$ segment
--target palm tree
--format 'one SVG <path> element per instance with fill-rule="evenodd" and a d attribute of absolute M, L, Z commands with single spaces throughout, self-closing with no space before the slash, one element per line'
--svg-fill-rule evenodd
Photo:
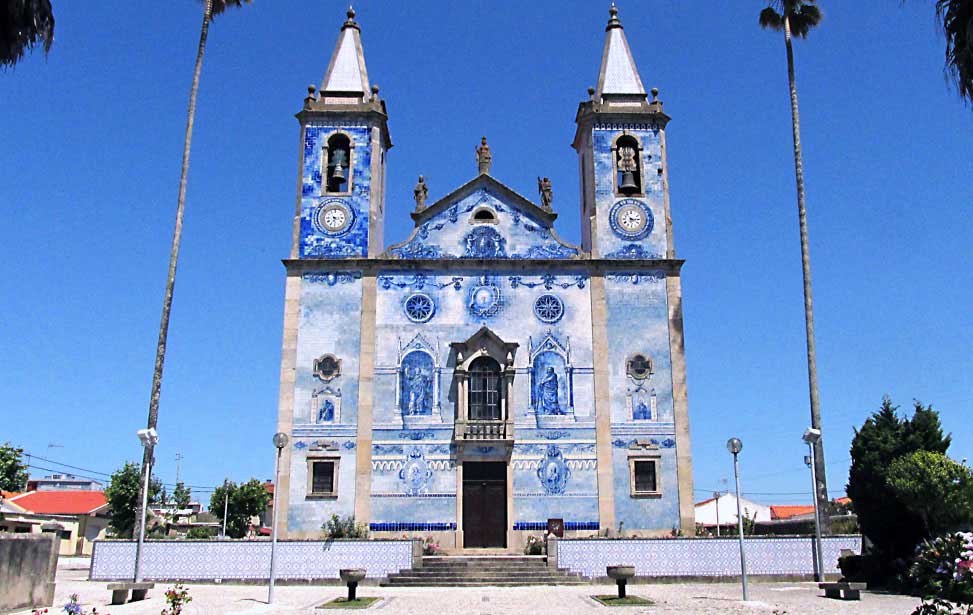
<path fill-rule="evenodd" d="M 973 103 L 973 0 L 937 0 L 936 6 L 938 15 L 943 21 L 943 31 L 946 37 L 946 72 L 956 84 L 959 91 L 960 96 L 968 102 Z"/>
<path fill-rule="evenodd" d="M 792 43 L 792 35 L 805 39 L 809 31 L 820 23 L 822 16 L 820 9 L 814 4 L 815 0 L 772 0 L 769 6 L 763 9 L 759 16 L 760 27 L 783 31 L 785 40 L 792 118 L 792 125 L 803 274 L 809 392 L 811 413 L 811 427 L 821 430 L 821 418 L 817 376 L 812 297 L 812 290 L 806 215 L 799 114 Z M 828 495 L 822 438 L 817 444 L 813 461 L 818 481 L 816 495 L 821 511 L 829 511 Z M 822 526 L 829 528 L 828 514 L 822 514 Z"/>
<path fill-rule="evenodd" d="M 54 27 L 54 17 L 50 0 L 2 0 L 0 4 L 0 68 L 12 67 L 24 57 L 26 51 L 41 43 L 46 54 L 53 43 Z"/>
<path fill-rule="evenodd" d="M 153 429 L 157 426 L 159 403 L 169 323 L 182 230 L 194 119 L 199 82 L 208 33 L 209 26 L 212 20 L 231 6 L 238 7 L 252 0 L 202 0 L 204 4 L 204 12 L 197 54 L 191 86 L 177 203 L 176 217 L 163 305 L 151 391 L 148 418 L 148 428 Z M 142 485 L 144 485 L 145 473 L 150 471 L 154 446 L 145 446 L 142 467 Z M 136 523 L 136 531 L 142 518 L 139 514 Z"/>

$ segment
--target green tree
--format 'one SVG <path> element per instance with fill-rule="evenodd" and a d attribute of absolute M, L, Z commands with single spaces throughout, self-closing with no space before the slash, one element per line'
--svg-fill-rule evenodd
<path fill-rule="evenodd" d="M 924 450 L 920 450 L 897 458 L 890 463 L 887 480 L 891 489 L 904 504 L 921 518 L 927 537 L 955 530 L 960 526 L 969 522 L 973 516 L 973 474 L 970 469 L 941 453 Z"/>
<path fill-rule="evenodd" d="M 973 0 L 937 0 L 936 5 L 937 13 L 942 22 L 943 32 L 946 38 L 945 61 L 945 70 L 948 76 L 955 84 L 961 97 L 969 103 L 973 103 Z"/>
<path fill-rule="evenodd" d="M 25 491 L 28 478 L 28 469 L 23 460 L 23 449 L 15 447 L 6 441 L 0 448 L 0 490 L 15 492 Z"/>
<path fill-rule="evenodd" d="M 178 510 L 188 508 L 191 502 L 191 488 L 185 486 L 183 482 L 177 482 L 172 495 L 172 500 Z"/>
<path fill-rule="evenodd" d="M 13 66 L 22 59 L 27 50 L 31 50 L 40 43 L 47 54 L 53 42 L 55 21 L 50 0 L 5 0 L 0 3 L 0 67 L 4 68 Z"/>
<path fill-rule="evenodd" d="M 950 443 L 950 436 L 943 434 L 937 411 L 916 402 L 912 419 L 897 416 L 897 408 L 886 395 L 879 410 L 867 419 L 860 429 L 856 429 L 851 448 L 851 464 L 847 489 L 864 535 L 871 541 L 877 557 L 888 562 L 898 558 L 908 559 L 925 534 L 923 522 L 919 514 L 904 502 L 888 483 L 891 464 L 898 458 L 920 450 L 944 454 Z"/>
<path fill-rule="evenodd" d="M 818 25 L 823 17 L 820 9 L 814 4 L 815 0 L 772 0 L 769 5 L 760 12 L 759 21 L 761 27 L 784 32 L 792 121 L 793 151 L 794 157 L 802 262 L 810 410 L 812 427 L 821 431 L 821 418 L 816 361 L 811 275 L 805 198 L 798 98 L 795 74 L 792 35 L 805 39 L 810 30 Z M 817 500 L 822 511 L 830 511 L 830 501 L 828 496 L 823 438 L 816 445 L 814 459 L 817 481 Z M 823 529 L 828 530 L 828 514 L 822 514 Z"/>
<path fill-rule="evenodd" d="M 224 505 L 227 510 L 226 520 L 227 536 L 234 538 L 242 538 L 246 536 L 252 518 L 260 515 L 266 510 L 271 498 L 263 483 L 255 477 L 246 483 L 239 485 L 233 482 L 228 482 L 218 487 L 212 494 L 208 510 L 222 522 L 224 515 Z"/>
<path fill-rule="evenodd" d="M 252 0 L 203 0 L 204 7 L 202 23 L 193 76 L 191 84 L 182 158 L 180 182 L 178 191 L 176 215 L 160 324 L 150 397 L 147 427 L 154 430 L 157 426 L 160 396 L 170 317 L 182 230 L 192 137 L 197 97 L 203 59 L 211 21 L 230 7 L 239 7 Z M 144 476 L 148 471 L 154 451 L 152 446 L 145 446 L 141 470 Z"/>
<path fill-rule="evenodd" d="M 142 481 L 138 465 L 133 462 L 126 462 L 123 467 L 115 471 L 111 476 L 110 481 L 105 493 L 109 508 L 110 519 L 109 524 L 115 536 L 129 538 L 133 536 L 137 512 L 140 508 L 140 504 Z M 162 487 L 158 480 L 153 478 L 150 482 L 149 489 L 149 504 L 154 503 Z"/>

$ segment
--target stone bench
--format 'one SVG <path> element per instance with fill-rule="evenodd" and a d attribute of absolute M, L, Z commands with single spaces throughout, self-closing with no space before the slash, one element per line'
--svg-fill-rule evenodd
<path fill-rule="evenodd" d="M 819 588 L 824 589 L 826 598 L 848 600 L 860 600 L 860 591 L 866 588 L 866 583 L 846 582 L 830 582 L 828 583 L 819 583 Z"/>
<path fill-rule="evenodd" d="M 145 600 L 148 590 L 154 588 L 154 583 L 140 582 L 142 583 L 129 582 L 108 583 L 107 588 L 112 591 L 112 596 L 111 605 L 118 605 L 125 604 L 128 600 L 128 594 L 131 590 L 131 602 Z"/>

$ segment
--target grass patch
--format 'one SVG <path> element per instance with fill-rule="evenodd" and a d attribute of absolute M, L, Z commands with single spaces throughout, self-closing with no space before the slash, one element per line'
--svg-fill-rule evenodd
<path fill-rule="evenodd" d="M 352 601 L 348 601 L 346 597 L 339 597 L 315 607 L 321 609 L 367 609 L 382 598 L 377 597 L 359 597 Z"/>
<path fill-rule="evenodd" d="M 624 598 L 620 598 L 616 595 L 593 595 L 592 598 L 603 605 L 608 607 L 627 606 L 652 606 L 656 605 L 653 601 L 643 598 L 637 596 L 629 595 Z"/>

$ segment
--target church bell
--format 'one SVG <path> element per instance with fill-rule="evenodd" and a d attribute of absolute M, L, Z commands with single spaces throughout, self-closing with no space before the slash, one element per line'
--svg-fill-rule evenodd
<path fill-rule="evenodd" d="M 624 171 L 622 175 L 622 181 L 619 187 L 620 192 L 627 194 L 632 194 L 638 192 L 638 187 L 635 181 L 633 171 Z"/>
<path fill-rule="evenodd" d="M 345 179 L 344 171 L 342 166 L 340 162 L 334 166 L 332 173 L 331 179 L 339 184 L 344 183 Z"/>

